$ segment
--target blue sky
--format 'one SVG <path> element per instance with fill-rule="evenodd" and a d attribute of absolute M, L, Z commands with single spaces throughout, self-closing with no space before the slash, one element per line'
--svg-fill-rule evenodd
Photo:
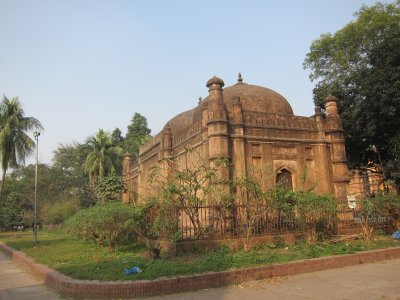
<path fill-rule="evenodd" d="M 177 114 L 196 106 L 199 97 L 207 96 L 206 81 L 214 75 L 222 78 L 228 87 L 236 82 L 238 72 L 242 73 L 244 82 L 268 87 L 283 95 L 291 104 L 296 115 L 309 116 L 313 114 L 312 90 L 314 85 L 308 78 L 309 70 L 303 70 L 302 64 L 312 42 L 323 33 L 335 32 L 354 19 L 353 13 L 363 4 L 370 5 L 376 1 L 343 0 L 229 1 L 191 1 L 55 0 L 0 0 L 1 23 L 0 30 L 0 94 L 8 97 L 19 96 L 27 116 L 33 116 L 41 121 L 45 129 L 40 137 L 39 162 L 50 163 L 55 149 L 61 144 L 67 144 L 75 141 L 82 142 L 101 128 L 110 131 L 118 127 L 124 134 L 135 111 L 146 117 L 153 134 L 159 132 L 167 121 Z"/>

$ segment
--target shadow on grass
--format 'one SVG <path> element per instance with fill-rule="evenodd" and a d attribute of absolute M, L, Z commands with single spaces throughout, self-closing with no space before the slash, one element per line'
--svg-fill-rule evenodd
<path fill-rule="evenodd" d="M 71 240 L 67 238 L 47 239 L 40 239 L 35 243 L 33 239 L 22 239 L 18 237 L 16 238 L 8 237 L 3 239 L 0 235 L 0 240 L 2 240 L 9 246 L 17 250 L 36 248 L 39 248 L 54 245 L 54 246 L 66 243 L 66 241 L 67 241 Z"/>

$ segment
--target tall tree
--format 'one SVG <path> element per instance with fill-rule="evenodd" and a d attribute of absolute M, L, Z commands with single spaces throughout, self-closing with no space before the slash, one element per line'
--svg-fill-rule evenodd
<path fill-rule="evenodd" d="M 317 82 L 314 92 L 314 100 L 316 104 L 322 104 L 324 99 L 329 93 L 336 95 L 339 99 L 339 108 L 345 132 L 347 154 L 351 164 L 356 167 L 367 167 L 371 164 L 382 165 L 386 178 L 391 178 L 396 180 L 398 186 L 400 186 L 400 114 L 400 0 L 388 4 L 377 3 L 372 6 L 362 6 L 355 15 L 356 19 L 334 34 L 324 34 L 318 39 L 313 42 L 304 62 L 304 67 L 311 70 L 310 79 Z"/>
<path fill-rule="evenodd" d="M 87 197 L 85 197 L 85 193 L 88 182 L 88 178 L 83 166 L 84 166 L 87 156 L 92 150 L 89 145 L 75 142 L 69 144 L 61 144 L 53 153 L 54 155 L 52 160 L 53 164 L 51 169 L 56 174 L 62 174 L 63 188 L 65 192 L 79 196 L 82 206 L 86 206 L 87 202 Z"/>
<path fill-rule="evenodd" d="M 115 128 L 112 132 L 111 134 L 111 138 L 112 142 L 115 146 L 122 146 L 122 144 L 124 140 L 121 130 L 119 128 Z"/>
<path fill-rule="evenodd" d="M 132 154 L 133 160 L 136 160 L 139 152 L 139 147 L 149 140 L 151 137 L 150 132 L 152 131 L 148 128 L 147 119 L 140 114 L 135 112 L 135 113 L 131 120 L 131 124 L 128 126 L 128 130 L 124 141 L 125 149 Z"/>
<path fill-rule="evenodd" d="M 86 144 L 82 144 L 75 142 L 69 144 L 61 144 L 53 153 L 54 155 L 52 160 L 53 164 L 53 168 L 58 169 L 64 173 L 66 177 L 73 177 L 82 182 L 82 178 L 86 176 L 83 166 L 85 162 L 88 155 L 92 150 L 90 146 Z"/>
<path fill-rule="evenodd" d="M 120 147 L 124 150 L 124 138 L 120 129 L 118 128 L 116 128 L 112 131 L 111 136 L 111 141 L 113 145 L 113 146 Z M 117 161 L 116 160 L 116 164 L 115 166 L 117 175 L 118 174 L 122 174 L 123 164 L 123 160 L 121 159 Z"/>
<path fill-rule="evenodd" d="M 113 145 L 110 134 L 100 129 L 96 135 L 87 139 L 86 143 L 90 146 L 92 150 L 87 156 L 86 160 L 84 164 L 85 171 L 89 174 L 90 181 L 95 182 L 97 177 L 102 178 L 110 174 L 115 174 L 116 170 L 116 162 L 122 159 L 123 151 L 121 147 L 115 146 Z"/>
<path fill-rule="evenodd" d="M 38 203 L 38 223 L 54 224 L 54 217 L 60 221 L 60 216 L 67 216 L 81 207 L 88 202 L 85 196 L 83 183 L 85 179 L 72 177 L 68 172 L 62 170 L 58 167 L 44 164 L 38 164 L 39 174 L 37 185 Z M 31 225 L 32 221 L 32 201 L 34 194 L 35 169 L 35 165 L 31 165 L 26 166 L 22 166 L 7 175 L 7 183 L 4 188 L 0 205 L 0 226 L 9 228 L 15 225 Z"/>
<path fill-rule="evenodd" d="M 6 173 L 9 167 L 13 168 L 17 168 L 20 164 L 24 164 L 25 158 L 31 154 L 35 145 L 34 141 L 28 136 L 27 131 L 35 129 L 39 130 L 43 128 L 38 120 L 32 117 L 25 117 L 23 109 L 18 97 L 13 97 L 11 100 L 4 96 L 0 104 L 0 155 L 2 171 L 2 179 L 0 187 L 0 199 L 4 185 Z"/>

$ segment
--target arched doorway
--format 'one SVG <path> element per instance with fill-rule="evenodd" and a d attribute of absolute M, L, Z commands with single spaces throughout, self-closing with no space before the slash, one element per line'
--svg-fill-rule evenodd
<path fill-rule="evenodd" d="M 290 198 L 287 197 L 290 193 L 279 199 L 280 200 L 278 205 L 277 214 L 277 227 L 283 229 L 294 229 L 296 226 L 293 209 L 295 204 L 295 199 L 290 197 Z M 293 191 L 293 186 L 292 173 L 285 168 L 283 168 L 276 173 L 276 188 L 282 188 L 287 191 Z"/>
<path fill-rule="evenodd" d="M 293 187 L 292 176 L 291 172 L 284 168 L 279 171 L 278 172 L 276 176 L 276 186 L 279 186 L 285 188 L 289 190 L 293 190 Z"/>

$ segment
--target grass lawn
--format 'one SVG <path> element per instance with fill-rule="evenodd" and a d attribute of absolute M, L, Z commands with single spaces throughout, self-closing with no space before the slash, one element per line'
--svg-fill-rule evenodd
<path fill-rule="evenodd" d="M 0 233 L 0 241 L 16 249 L 24 252 L 37 261 L 73 278 L 93 280 L 126 280 L 153 279 L 165 276 L 183 275 L 213 271 L 217 271 L 275 263 L 332 255 L 348 254 L 362 251 L 396 246 L 400 246 L 400 242 L 395 240 L 390 236 L 378 235 L 370 245 L 361 240 L 331 244 L 319 244 L 312 246 L 305 243 L 277 246 L 273 244 L 259 245 L 248 252 L 241 250 L 233 252 L 226 247 L 207 253 L 198 252 L 167 259 L 153 260 L 148 257 L 146 248 L 142 245 L 135 243 L 119 246 L 115 252 L 110 253 L 107 247 L 102 248 L 97 246 L 92 242 L 82 240 L 56 232 L 39 232 L 38 237 L 39 243 L 34 244 L 32 233 L 24 232 Z M 138 265 L 144 272 L 131 275 L 125 275 L 123 270 Z"/>

